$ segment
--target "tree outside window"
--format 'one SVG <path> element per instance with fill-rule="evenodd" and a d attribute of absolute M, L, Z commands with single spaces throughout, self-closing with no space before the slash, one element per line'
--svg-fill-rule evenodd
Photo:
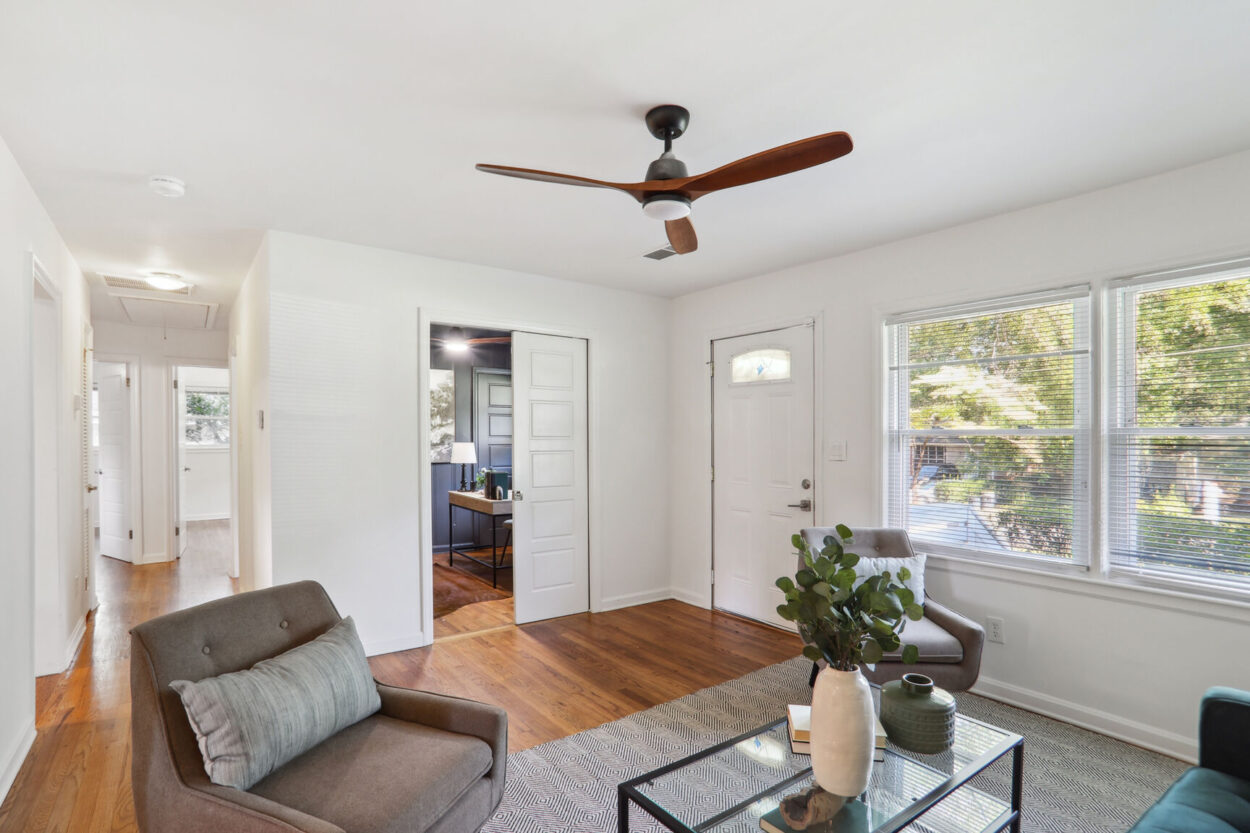
<path fill-rule="evenodd" d="M 229 393 L 221 390 L 189 388 L 186 393 L 185 420 L 185 437 L 187 446 L 205 447 L 228 446 L 230 442 Z"/>

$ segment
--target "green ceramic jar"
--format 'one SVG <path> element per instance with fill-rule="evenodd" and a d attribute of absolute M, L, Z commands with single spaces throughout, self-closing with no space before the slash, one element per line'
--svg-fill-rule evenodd
<path fill-rule="evenodd" d="M 934 685 L 932 678 L 916 673 L 907 673 L 899 680 L 889 682 L 882 686 L 880 701 L 880 719 L 890 741 L 904 749 L 923 754 L 935 754 L 949 749 L 953 743 L 956 705 L 952 694 Z"/>

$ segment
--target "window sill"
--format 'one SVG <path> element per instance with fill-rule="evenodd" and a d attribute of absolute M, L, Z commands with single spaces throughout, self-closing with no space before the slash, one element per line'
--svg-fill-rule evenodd
<path fill-rule="evenodd" d="M 1115 575 L 1103 577 L 1088 569 L 1074 565 L 1047 565 L 1044 569 L 1033 563 L 1006 563 L 999 559 L 990 560 L 928 551 L 922 547 L 917 550 L 927 555 L 931 565 L 940 571 L 958 575 L 974 576 L 1016 584 L 1028 583 L 1066 593 L 1152 607 L 1174 612 L 1180 611 L 1250 625 L 1250 593 L 1243 593 L 1220 587 L 1202 587 L 1200 591 L 1193 586 L 1165 580 L 1144 581 L 1138 576 Z M 1185 602 L 1183 609 L 1176 603 Z"/>

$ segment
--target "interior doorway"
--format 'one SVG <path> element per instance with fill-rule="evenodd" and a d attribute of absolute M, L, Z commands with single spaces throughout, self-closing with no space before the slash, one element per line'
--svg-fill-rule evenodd
<path fill-rule="evenodd" d="M 791 327 L 712 341 L 713 435 L 713 606 L 725 611 L 793 630 L 775 611 L 783 599 L 773 583 L 778 576 L 793 574 L 796 567 L 790 535 L 813 524 L 815 502 L 814 361 L 813 325 Z"/>
<path fill-rule="evenodd" d="M 173 524 L 173 551 L 182 562 L 181 569 L 213 575 L 232 574 L 234 555 L 231 531 L 232 487 L 232 441 L 230 429 L 230 370 L 224 365 L 179 364 L 172 368 L 173 415 L 170 483 Z"/>
<path fill-rule="evenodd" d="M 433 601 L 435 638 L 442 638 L 510 624 L 514 621 L 512 521 L 511 507 L 512 435 L 511 332 L 432 324 L 429 343 L 431 501 L 433 525 Z M 488 472 L 494 492 L 488 496 L 486 489 Z"/>
<path fill-rule="evenodd" d="M 588 344 L 584 338 L 431 322 L 428 366 L 431 590 L 426 597 L 433 612 L 433 637 L 439 639 L 590 610 Z M 466 575 L 477 579 L 471 590 L 487 597 L 446 608 L 450 577 L 461 581 Z"/>
<path fill-rule="evenodd" d="M 98 503 L 96 536 L 99 554 L 127 562 L 135 562 L 136 548 L 135 532 L 140 528 L 135 519 L 139 503 L 137 453 L 137 374 L 129 362 L 97 360 L 94 365 L 92 400 L 92 439 L 98 487 L 95 493 Z"/>

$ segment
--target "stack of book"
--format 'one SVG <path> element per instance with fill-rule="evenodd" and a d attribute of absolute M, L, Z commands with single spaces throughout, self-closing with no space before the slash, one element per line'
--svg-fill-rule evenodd
<path fill-rule="evenodd" d="M 792 751 L 797 754 L 811 755 L 810 728 L 811 722 L 811 707 L 806 705 L 788 705 L 787 710 L 789 735 Z M 874 761 L 883 763 L 886 743 L 886 734 L 879 718 L 875 718 L 875 740 Z"/>

